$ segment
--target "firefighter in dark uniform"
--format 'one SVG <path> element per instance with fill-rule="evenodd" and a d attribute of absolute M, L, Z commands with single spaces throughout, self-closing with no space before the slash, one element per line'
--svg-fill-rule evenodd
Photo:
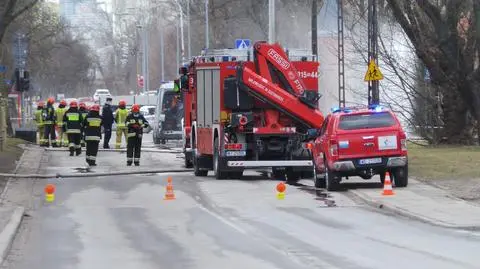
<path fill-rule="evenodd" d="M 102 117 L 99 113 L 100 109 L 99 105 L 95 104 L 90 108 L 89 112 L 83 121 L 84 131 L 85 137 L 84 137 L 86 144 L 86 162 L 92 166 L 96 166 L 96 158 L 98 151 L 99 145 L 101 138 L 101 127 L 103 123 Z"/>
<path fill-rule="evenodd" d="M 136 167 L 140 165 L 141 147 L 142 142 L 143 128 L 149 126 L 148 122 L 140 112 L 140 107 L 138 104 L 134 104 L 131 109 L 131 111 L 126 118 L 125 122 L 128 129 L 127 138 L 127 166 L 131 166 L 133 161 Z"/>
<path fill-rule="evenodd" d="M 88 110 L 85 103 L 84 102 L 80 102 L 79 107 L 79 111 L 81 114 L 83 119 L 84 118 L 87 116 L 88 112 Z M 82 129 L 81 138 L 81 146 L 84 147 L 85 147 L 85 142 L 84 137 L 85 135 Z"/>
<path fill-rule="evenodd" d="M 74 156 L 75 152 L 77 156 L 81 154 L 82 150 L 80 145 L 82 132 L 82 125 L 83 119 L 81 114 L 79 111 L 78 106 L 76 101 L 71 101 L 69 109 L 65 113 L 63 121 L 65 123 L 63 127 L 64 131 L 67 135 L 69 143 L 70 156 Z"/>
<path fill-rule="evenodd" d="M 112 130 L 112 126 L 115 119 L 113 113 L 111 106 L 112 98 L 108 97 L 107 97 L 106 102 L 103 107 L 102 112 L 102 116 L 104 132 L 105 136 L 104 137 L 103 148 L 105 149 L 109 149 L 109 142 L 111 138 Z"/>
<path fill-rule="evenodd" d="M 47 100 L 47 104 L 44 108 L 42 114 L 43 118 L 44 130 L 44 141 L 43 146 L 49 147 L 51 145 L 56 148 L 56 134 L 55 127 L 56 117 L 55 110 L 53 106 L 54 102 L 54 100 L 52 97 Z"/>

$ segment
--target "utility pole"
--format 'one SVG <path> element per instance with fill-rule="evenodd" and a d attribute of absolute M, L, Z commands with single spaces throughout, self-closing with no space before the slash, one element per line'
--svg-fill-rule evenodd
<path fill-rule="evenodd" d="M 188 58 L 190 61 L 191 57 L 191 37 L 190 20 L 190 0 L 187 0 L 187 23 L 188 31 L 187 36 L 188 34 Z"/>
<path fill-rule="evenodd" d="M 346 103 L 345 92 L 345 80 L 344 63 L 345 65 L 344 56 L 344 35 L 343 4 L 343 0 L 337 0 L 337 16 L 338 38 L 338 89 L 339 107 L 344 108 Z"/>
<path fill-rule="evenodd" d="M 378 33 L 377 10 L 377 4 L 376 0 L 369 0 L 368 3 L 368 61 L 373 59 L 378 67 Z M 376 81 L 368 81 L 368 105 L 375 104 L 380 104 L 379 89 L 379 81 L 375 80 Z"/>
<path fill-rule="evenodd" d="M 205 49 L 208 49 L 209 47 L 209 19 L 208 12 L 209 14 L 209 9 L 208 4 L 209 6 L 209 0 L 205 0 L 205 18 L 206 22 L 205 29 Z"/>
<path fill-rule="evenodd" d="M 274 43 L 275 41 L 275 0 L 269 0 L 268 4 L 269 6 L 269 25 L 268 42 L 270 43 Z"/>
<path fill-rule="evenodd" d="M 311 39 L 312 50 L 312 54 L 317 56 L 318 54 L 318 47 L 317 28 L 317 1 L 319 0 L 312 0 L 312 4 L 311 31 L 312 32 L 311 36 L 312 40 Z"/>
<path fill-rule="evenodd" d="M 177 74 L 179 70 L 180 66 L 180 44 L 179 29 L 178 20 L 175 25 L 176 25 L 176 37 L 177 41 L 176 50 L 176 59 L 177 67 L 175 75 L 176 74 Z"/>
<path fill-rule="evenodd" d="M 162 82 L 165 81 L 165 77 L 164 64 L 165 61 L 164 56 L 164 38 L 163 19 L 162 22 L 160 29 L 160 37 L 161 61 L 161 78 Z"/>

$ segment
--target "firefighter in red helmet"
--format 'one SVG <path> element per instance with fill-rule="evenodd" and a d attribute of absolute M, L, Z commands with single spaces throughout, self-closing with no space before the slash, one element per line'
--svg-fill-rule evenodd
<path fill-rule="evenodd" d="M 82 125 L 83 119 L 81 114 L 79 111 L 78 106 L 76 101 L 72 101 L 70 104 L 69 109 L 65 112 L 63 121 L 65 123 L 63 127 L 64 131 L 67 135 L 69 143 L 70 156 L 74 156 L 75 152 L 77 156 L 81 154 L 82 149 L 80 144 L 81 140 L 81 135 Z"/>
<path fill-rule="evenodd" d="M 148 127 L 149 123 L 140 112 L 140 107 L 138 104 L 134 104 L 131 109 L 131 111 L 128 115 L 125 122 L 128 129 L 127 140 L 127 166 L 131 166 L 133 161 L 136 167 L 140 165 L 141 149 L 143 132 L 143 128 Z"/>
<path fill-rule="evenodd" d="M 51 144 L 54 148 L 55 147 L 57 146 L 56 139 L 55 124 L 56 120 L 55 110 L 53 106 L 54 102 L 55 102 L 54 98 L 50 97 L 47 101 L 47 105 L 44 108 L 42 114 L 44 126 L 44 141 L 43 146 L 49 147 Z"/>
<path fill-rule="evenodd" d="M 103 121 L 102 117 L 99 112 L 101 107 L 95 103 L 89 110 L 88 115 L 84 118 L 83 122 L 86 146 L 86 162 L 92 166 L 96 166 L 96 162 L 99 145 L 101 138 L 101 126 L 103 125 Z"/>

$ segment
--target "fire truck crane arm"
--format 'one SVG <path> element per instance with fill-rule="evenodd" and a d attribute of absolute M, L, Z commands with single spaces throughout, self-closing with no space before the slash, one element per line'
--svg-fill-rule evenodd
<path fill-rule="evenodd" d="M 256 98 L 273 106 L 277 109 L 288 115 L 308 128 L 321 128 L 324 120 L 324 117 L 321 112 L 316 109 L 314 109 L 305 104 L 296 96 L 288 92 L 259 75 L 244 65 L 240 64 L 237 68 L 237 78 L 240 88 Z"/>

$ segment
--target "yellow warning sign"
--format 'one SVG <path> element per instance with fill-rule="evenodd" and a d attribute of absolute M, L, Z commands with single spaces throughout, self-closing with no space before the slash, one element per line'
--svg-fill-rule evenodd
<path fill-rule="evenodd" d="M 366 71 L 366 73 L 364 79 L 364 81 L 376 81 L 381 80 L 383 79 L 383 75 L 373 59 L 369 62 L 367 73 Z"/>

